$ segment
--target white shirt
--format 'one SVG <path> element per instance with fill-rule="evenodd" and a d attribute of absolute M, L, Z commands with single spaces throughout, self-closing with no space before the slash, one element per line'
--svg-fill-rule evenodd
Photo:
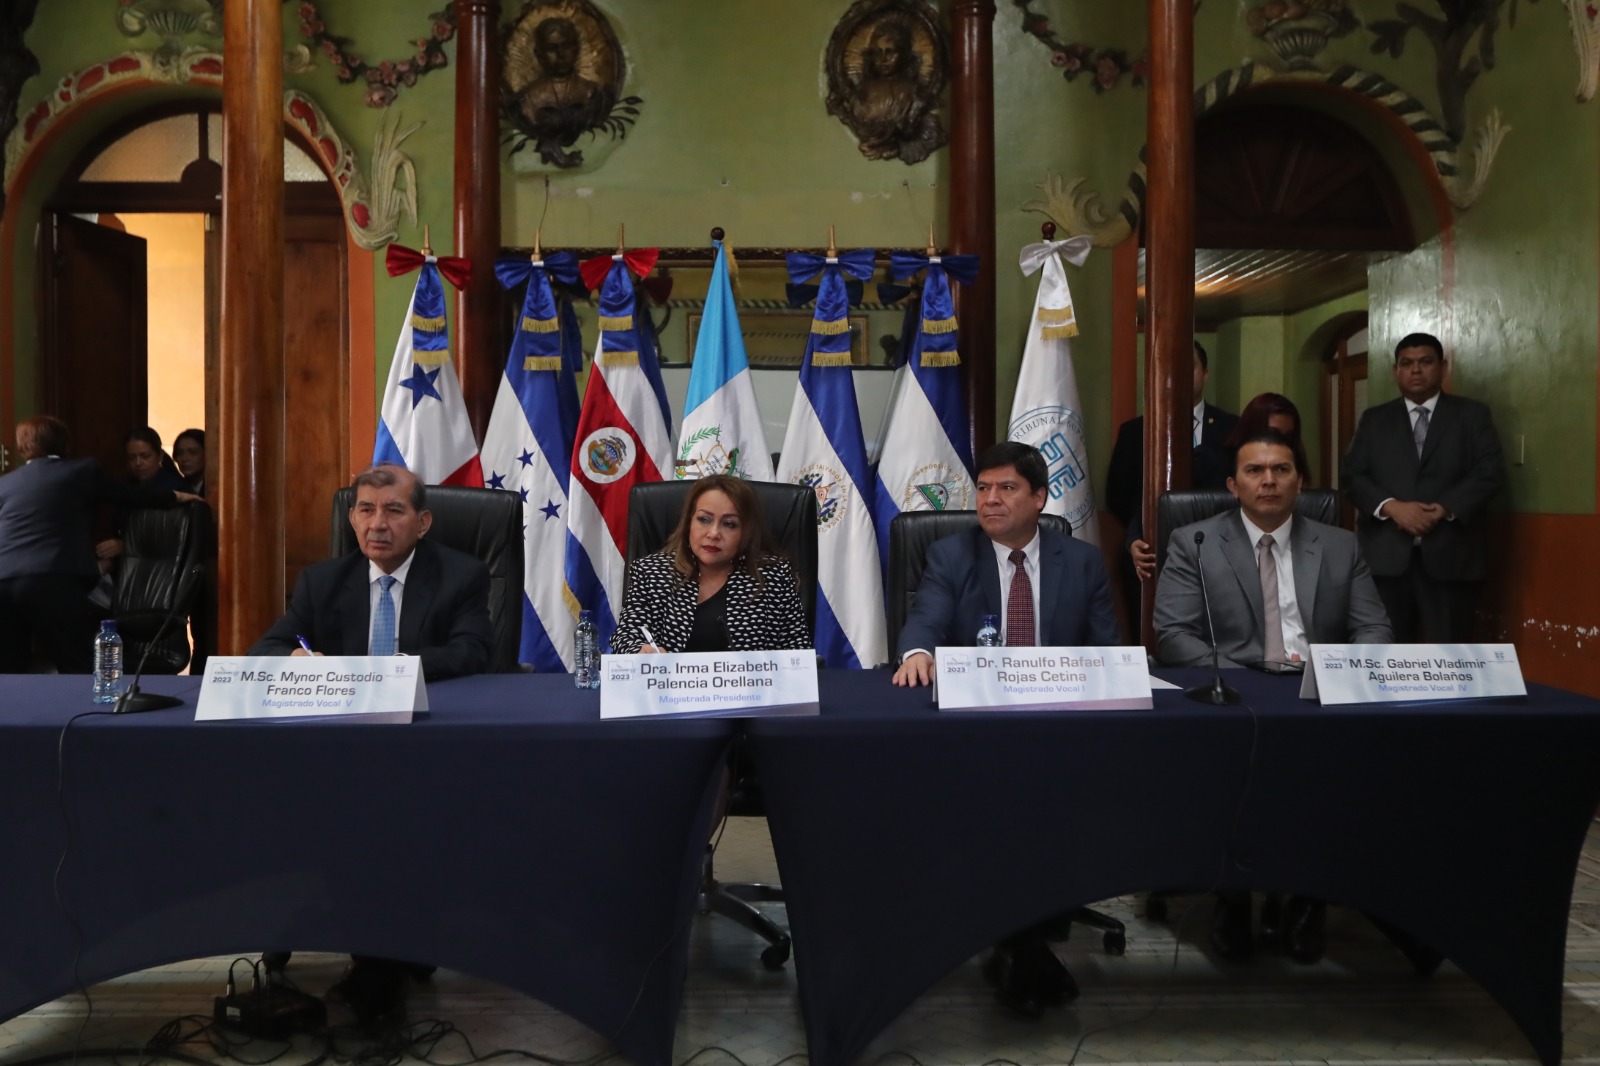
<path fill-rule="evenodd" d="M 1039 645 L 1042 635 L 1040 629 L 1039 576 L 1040 535 L 1036 529 L 1034 537 L 1022 550 L 1026 558 L 1022 566 L 1030 581 L 1032 597 L 1034 643 Z M 1010 560 L 1011 549 L 996 541 L 990 541 L 995 552 L 1000 578 L 1000 622 L 1001 644 L 1006 644 L 1006 628 L 1010 591 L 1015 569 Z"/>
<path fill-rule="evenodd" d="M 1205 405 L 1204 399 L 1199 399 L 1195 404 L 1193 410 L 1193 426 L 1192 443 L 1193 447 L 1199 447 L 1202 443 L 1204 427 Z"/>
<path fill-rule="evenodd" d="M 391 574 L 396 580 L 390 591 L 395 607 L 396 638 L 398 638 L 405 583 L 416 552 L 414 548 L 412 553 Z M 368 646 L 370 651 L 378 604 L 382 589 L 378 579 L 384 576 L 384 571 L 376 563 L 369 561 L 369 619 Z"/>
<path fill-rule="evenodd" d="M 1274 542 L 1271 549 L 1277 570 L 1278 582 L 1278 602 L 1283 645 L 1287 655 L 1304 661 L 1309 655 L 1309 645 L 1298 605 L 1294 579 L 1291 541 L 1293 516 L 1272 532 Z M 1241 509 L 1240 516 L 1251 545 L 1252 555 L 1259 560 L 1259 541 L 1266 533 L 1248 519 Z"/>

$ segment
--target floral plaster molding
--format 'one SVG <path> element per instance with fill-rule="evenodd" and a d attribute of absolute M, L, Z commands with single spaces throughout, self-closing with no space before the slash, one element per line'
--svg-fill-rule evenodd
<path fill-rule="evenodd" d="M 1579 83 L 1576 95 L 1579 102 L 1587 102 L 1593 99 L 1600 84 L 1600 8 L 1595 0 L 1566 0 L 1579 61 Z"/>
<path fill-rule="evenodd" d="M 352 149 L 313 99 L 295 89 L 284 93 L 284 120 L 302 133 L 325 168 L 339 196 L 352 240 L 364 249 L 375 249 L 393 239 L 400 210 L 408 210 L 415 219 L 414 173 L 409 158 L 396 151 L 397 144 L 418 127 L 412 126 L 397 134 L 392 123 L 381 123 L 375 147 L 374 167 L 382 193 L 382 210 L 375 210 Z M 21 164 L 48 131 L 78 106 L 116 89 L 136 85 L 184 85 L 221 90 L 224 61 L 220 53 L 193 47 L 173 56 L 144 51 L 128 52 L 90 65 L 61 78 L 47 97 L 35 104 L 24 116 L 5 144 L 4 183 L 8 198 Z M 396 178 L 403 175 L 409 182 L 397 187 Z"/>
<path fill-rule="evenodd" d="M 1461 146 L 1444 132 L 1440 123 L 1419 101 L 1376 74 L 1345 65 L 1329 71 L 1274 71 L 1249 63 L 1225 72 L 1196 90 L 1196 118 L 1234 94 L 1273 80 L 1290 79 L 1328 83 L 1369 98 L 1390 112 L 1425 149 L 1452 204 L 1460 211 L 1469 208 L 1482 194 L 1497 154 L 1511 128 L 1503 122 L 1498 109 L 1491 109 L 1473 137 L 1470 178 L 1463 176 L 1466 161 Z M 1023 203 L 1021 210 L 1046 215 L 1069 236 L 1085 235 L 1102 248 L 1116 245 L 1136 231 L 1143 211 L 1146 185 L 1146 150 L 1144 146 L 1116 209 L 1110 211 L 1084 176 L 1065 180 L 1051 171 L 1037 187 L 1044 197 Z"/>

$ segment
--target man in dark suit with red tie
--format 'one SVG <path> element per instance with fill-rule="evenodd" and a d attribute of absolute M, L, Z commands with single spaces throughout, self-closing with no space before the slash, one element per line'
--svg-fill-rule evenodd
<path fill-rule="evenodd" d="M 1358 514 L 1358 538 L 1399 643 L 1470 641 L 1478 596 L 1487 574 L 1486 507 L 1504 480 L 1504 464 L 1499 440 L 1487 405 L 1441 391 L 1446 367 L 1441 341 L 1428 333 L 1413 333 L 1397 344 L 1393 372 L 1402 397 L 1368 409 L 1362 416 L 1341 470 L 1341 483 Z"/>

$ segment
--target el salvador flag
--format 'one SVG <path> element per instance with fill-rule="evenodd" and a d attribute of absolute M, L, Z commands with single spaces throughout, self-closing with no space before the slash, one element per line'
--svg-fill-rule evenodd
<path fill-rule="evenodd" d="M 426 484 L 477 486 L 482 484 L 479 454 L 460 386 L 451 361 L 441 269 L 459 289 L 470 280 L 470 263 L 456 257 L 440 257 L 391 244 L 386 252 L 386 268 L 392 277 L 421 268 L 398 341 L 384 394 L 372 463 L 394 463 L 408 468 Z"/>
<path fill-rule="evenodd" d="M 527 290 L 481 452 L 485 487 L 516 491 L 521 495 L 524 519 L 524 592 L 519 660 L 543 672 L 560 672 L 571 668 L 575 619 L 563 569 L 554 562 L 564 557 L 567 535 L 569 467 L 578 413 L 578 399 L 570 349 L 576 347 L 581 362 L 576 316 L 568 299 L 557 299 L 551 281 L 579 285 L 576 256 L 561 251 L 541 258 L 503 257 L 495 262 L 496 277 L 507 290 L 526 283 Z"/>
<path fill-rule="evenodd" d="M 948 277 L 969 284 L 977 277 L 978 257 L 969 255 L 941 256 L 894 252 L 890 263 L 897 282 L 926 269 L 919 314 L 911 341 L 909 360 L 889 414 L 880 455 L 875 518 L 881 562 L 888 567 L 889 523 L 904 510 L 970 510 L 975 502 L 971 451 L 961 385 L 956 322 Z"/>
<path fill-rule="evenodd" d="M 870 475 L 853 381 L 845 272 L 862 282 L 873 274 L 874 252 L 864 249 L 826 258 L 795 252 L 787 256 L 790 279 L 798 284 L 822 271 L 813 321 L 777 474 L 779 480 L 812 487 L 818 498 L 819 572 L 816 648 L 828 667 L 875 667 L 887 659 L 882 578 L 873 519 L 876 483 Z"/>
<path fill-rule="evenodd" d="M 771 481 L 774 475 L 759 412 L 730 281 L 728 248 L 718 239 L 715 262 L 693 358 L 675 468 L 678 479 L 694 479 L 715 474 L 727 474 L 753 480 Z"/>

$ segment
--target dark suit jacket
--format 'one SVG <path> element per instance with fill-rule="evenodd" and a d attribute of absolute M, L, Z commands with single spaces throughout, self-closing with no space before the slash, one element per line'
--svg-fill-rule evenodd
<path fill-rule="evenodd" d="M 973 646 L 983 614 L 1001 614 L 1000 576 L 991 539 L 980 529 L 943 538 L 929 548 L 924 573 L 908 617 L 900 633 L 897 660 L 913 649 L 932 651 L 939 646 Z M 1106 646 L 1120 644 L 1110 598 L 1107 576 L 1099 549 L 1048 529 L 1041 529 L 1039 566 L 1040 646 Z"/>
<path fill-rule="evenodd" d="M 1264 657 L 1264 605 L 1258 565 L 1238 508 L 1175 530 L 1169 542 L 1167 560 L 1159 575 L 1154 610 L 1158 660 L 1169 666 L 1210 665 L 1210 652 L 1194 534 L 1197 530 L 1207 534 L 1200 552 L 1222 667 L 1259 663 Z M 1296 515 L 1290 537 L 1296 598 L 1308 643 L 1390 643 L 1393 638 L 1387 616 L 1354 534 Z"/>
<path fill-rule="evenodd" d="M 1341 483 L 1357 512 L 1360 543 L 1374 575 L 1386 577 L 1402 575 L 1411 563 L 1413 540 L 1392 521 L 1375 519 L 1372 512 L 1386 499 L 1440 503 L 1455 519 L 1439 522 L 1421 543 L 1423 565 L 1428 576 L 1440 580 L 1479 581 L 1486 577 L 1485 508 L 1504 480 L 1504 466 L 1500 443 L 1488 407 L 1477 401 L 1442 393 L 1432 416 L 1421 457 L 1417 455 L 1408 407 L 1403 397 L 1369 408 L 1362 416 L 1341 469 Z"/>
<path fill-rule="evenodd" d="M 397 638 L 399 652 L 421 657 L 426 679 L 435 680 L 486 671 L 492 656 L 493 637 L 488 611 L 489 574 L 485 565 L 474 557 L 425 540 L 419 541 L 403 592 Z M 299 577 L 287 611 L 249 651 L 250 655 L 286 655 L 298 648 L 297 634 L 304 635 L 314 651 L 329 655 L 367 655 L 370 625 L 369 561 L 358 551 L 305 568 Z"/>
<path fill-rule="evenodd" d="M 1107 506 L 1131 532 L 1141 525 L 1136 522 L 1141 508 L 1143 467 L 1143 415 L 1129 420 L 1120 427 L 1110 462 L 1106 485 Z M 1225 488 L 1227 478 L 1232 472 L 1223 444 L 1238 422 L 1238 417 L 1208 403 L 1204 409 L 1201 444 L 1193 450 L 1191 487 L 1196 489 Z"/>
<path fill-rule="evenodd" d="M 30 462 L 0 478 L 0 579 L 47 574 L 78 576 L 91 583 L 99 576 L 91 533 L 96 503 L 109 502 L 127 506 L 170 507 L 176 502 L 171 491 L 164 491 L 109 477 L 94 458 L 44 458 Z"/>

